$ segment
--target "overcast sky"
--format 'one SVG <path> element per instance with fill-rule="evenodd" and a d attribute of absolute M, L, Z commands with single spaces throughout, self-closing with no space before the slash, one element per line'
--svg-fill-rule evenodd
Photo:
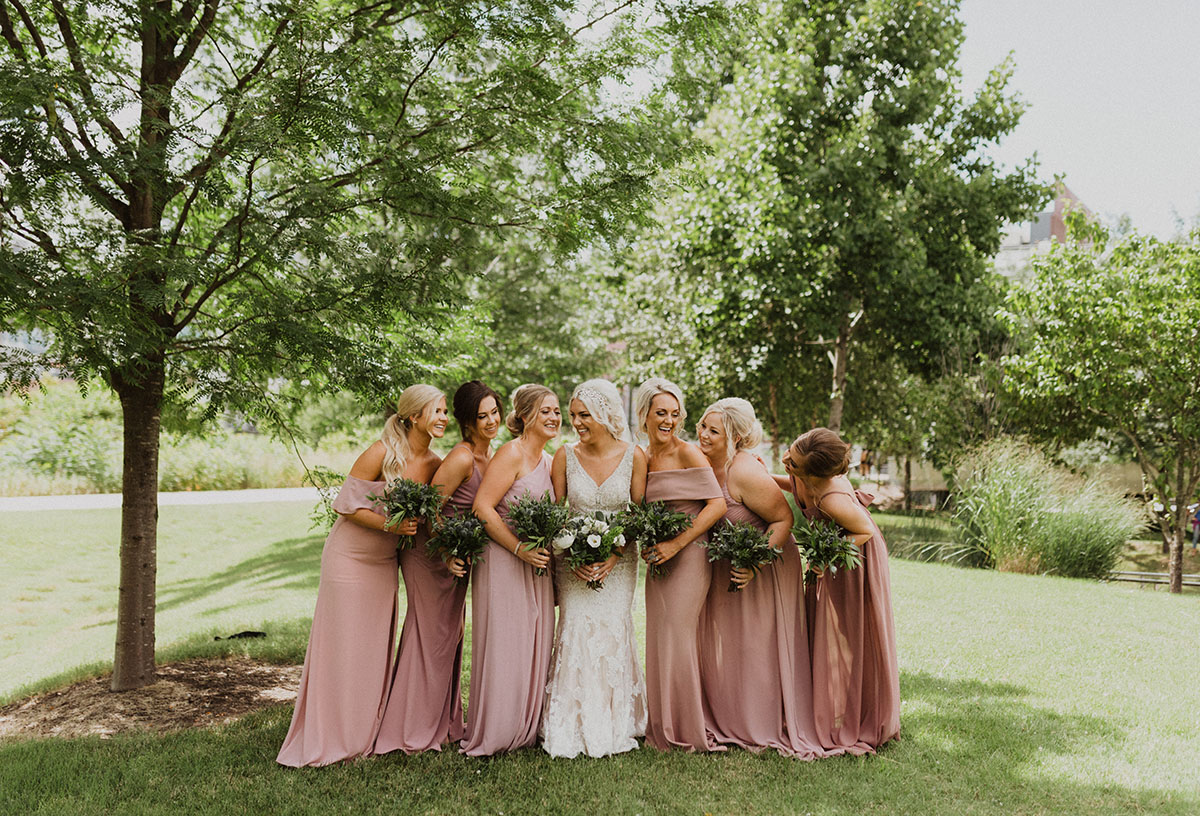
<path fill-rule="evenodd" d="M 1017 65 L 1012 85 L 1030 106 L 1020 126 L 998 149 L 997 155 L 1010 164 L 1037 151 L 1043 177 L 1064 173 L 1066 183 L 1091 210 L 1105 217 L 1129 213 L 1137 229 L 1166 237 L 1175 233 L 1175 212 L 1189 223 L 1200 213 L 1200 0 L 963 0 L 961 14 L 967 30 L 961 63 L 967 90 L 974 90 L 992 67 L 1013 51 Z"/>

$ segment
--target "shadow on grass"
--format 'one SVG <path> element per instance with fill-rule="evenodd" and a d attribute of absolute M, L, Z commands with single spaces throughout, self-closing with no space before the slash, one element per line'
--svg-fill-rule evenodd
<path fill-rule="evenodd" d="M 557 760 L 533 748 L 485 760 L 465 758 L 453 751 L 412 756 L 395 754 L 322 769 L 284 770 L 273 762 L 290 720 L 291 706 L 274 707 L 226 729 L 120 737 L 107 742 L 94 739 L 0 745 L 0 790 L 11 791 L 9 806 L 46 812 L 107 813 L 120 808 L 224 814 L 235 812 L 305 812 L 318 804 L 324 812 L 565 814 L 574 813 L 775 813 L 856 814 L 860 813 L 1093 814 L 1120 816 L 1134 811 L 1186 815 L 1200 812 L 1200 795 L 1193 791 L 1153 790 L 1087 782 L 1088 762 L 1120 765 L 1125 732 L 1103 717 L 1060 714 L 1030 703 L 1026 689 L 1008 684 L 904 674 L 904 736 L 873 757 L 846 757 L 807 763 L 742 751 L 703 756 L 646 749 L 603 759 Z M 1138 740 L 1155 740 L 1155 734 L 1138 734 Z"/>
<path fill-rule="evenodd" d="M 200 577 L 176 581 L 159 587 L 157 608 L 160 612 L 202 599 L 239 584 L 274 584 L 280 589 L 288 588 L 316 590 L 319 582 L 320 562 L 324 539 L 318 535 L 275 542 L 259 553 L 222 571 Z"/>

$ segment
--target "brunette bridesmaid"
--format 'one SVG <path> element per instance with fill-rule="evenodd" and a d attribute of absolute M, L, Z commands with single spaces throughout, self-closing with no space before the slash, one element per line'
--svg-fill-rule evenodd
<path fill-rule="evenodd" d="M 639 430 L 648 436 L 646 501 L 664 500 L 674 509 L 694 517 L 688 529 L 674 538 L 645 549 L 642 555 L 648 564 L 666 568 L 666 574 L 646 579 L 646 672 L 648 715 L 646 743 L 663 751 L 675 747 L 697 752 L 723 750 L 706 729 L 700 673 L 698 626 L 712 574 L 702 542 L 709 528 L 722 517 L 726 509 L 722 492 L 703 453 L 677 436 L 686 416 L 682 393 L 671 381 L 652 377 L 640 386 L 634 399 Z"/>
<path fill-rule="evenodd" d="M 291 726 L 276 760 L 286 766 L 324 765 L 369 754 L 374 747 L 387 700 L 398 605 L 397 534 L 419 534 L 417 519 L 407 519 L 392 529 L 385 528 L 386 516 L 369 496 L 381 494 L 389 481 L 402 476 L 427 483 L 441 460 L 428 449 L 432 438 L 443 434 L 447 420 L 445 398 L 439 390 L 430 385 L 412 385 L 399 396 L 395 414 L 386 421 L 382 437 L 358 458 L 332 506 L 339 515 L 324 544 L 315 612 Z"/>
<path fill-rule="evenodd" d="M 810 665 L 800 556 L 791 533 L 792 511 L 763 464 L 752 452 L 762 440 L 762 430 L 749 401 L 730 397 L 709 405 L 697 427 L 698 445 L 711 465 L 726 502 L 725 520 L 748 523 L 767 534 L 771 543 L 783 555 L 759 571 L 732 570 L 728 561 L 714 562 L 712 581 L 701 618 L 700 651 L 707 728 L 718 742 L 755 751 L 771 748 L 783 755 L 807 760 L 823 756 L 812 716 Z M 741 589 L 735 593 L 727 590 L 731 578 Z"/>
<path fill-rule="evenodd" d="M 459 741 L 465 732 L 460 685 L 460 672 L 465 623 L 466 585 L 455 578 L 465 572 L 465 565 L 458 563 L 447 564 L 425 550 L 429 532 L 423 524 L 412 546 L 400 552 L 400 565 L 406 589 L 407 609 L 388 701 L 374 751 L 377 755 L 397 750 L 410 754 L 427 750 L 441 750 L 442 743 Z M 454 413 L 464 437 L 432 475 L 432 481 L 450 501 L 450 512 L 460 512 L 463 506 L 469 507 L 481 479 L 480 458 L 486 469 L 491 443 L 498 431 L 500 414 L 498 394 L 475 380 L 460 387 L 454 395 Z"/>
<path fill-rule="evenodd" d="M 484 474 L 472 506 L 491 537 L 481 562 L 472 567 L 472 654 L 467 723 L 461 751 L 468 756 L 487 756 L 536 744 L 551 654 L 554 625 L 554 595 L 549 552 L 545 547 L 527 551 L 505 522 L 509 505 L 527 493 L 537 498 L 552 490 L 551 457 L 542 449 L 557 435 L 562 422 L 558 399 L 550 388 L 526 383 L 513 394 L 513 409 L 505 422 L 516 438 L 499 448 Z"/>
<path fill-rule="evenodd" d="M 810 517 L 833 520 L 861 550 L 862 564 L 858 568 L 823 574 L 808 590 L 814 717 L 818 737 L 827 753 L 868 754 L 899 734 L 899 683 L 886 542 L 866 508 L 873 497 L 853 488 L 847 477 L 850 447 L 832 430 L 817 428 L 802 434 L 791 446 L 782 461 L 792 480 L 793 492 Z"/>

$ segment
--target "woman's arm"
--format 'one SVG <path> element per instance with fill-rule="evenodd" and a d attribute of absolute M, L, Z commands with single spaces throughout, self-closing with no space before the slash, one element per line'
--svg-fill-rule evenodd
<path fill-rule="evenodd" d="M 401 523 L 390 528 L 386 526 L 387 517 L 380 513 L 366 508 L 360 508 L 350 514 L 343 514 L 344 518 L 366 529 L 408 535 L 413 535 L 417 532 L 418 524 L 416 519 L 404 519 Z M 366 481 L 378 481 L 382 475 L 382 467 L 385 451 L 382 441 L 377 441 L 359 456 L 350 469 L 349 476 Z"/>
<path fill-rule="evenodd" d="M 519 540 L 499 515 L 496 507 L 516 480 L 522 465 L 521 454 L 515 440 L 502 446 L 493 458 L 485 474 L 473 504 L 474 511 L 483 524 L 490 538 L 522 560 L 538 568 L 545 569 L 549 564 L 549 553 L 543 548 L 528 551 L 523 548 Z"/>
<path fill-rule="evenodd" d="M 855 545 L 860 547 L 876 533 L 869 514 L 852 496 L 840 492 L 827 494 L 820 508 L 829 518 L 847 532 L 847 536 Z"/>
<path fill-rule="evenodd" d="M 551 472 L 551 477 L 554 496 L 555 500 L 559 501 L 565 496 L 567 491 L 566 470 L 566 445 L 561 445 L 555 453 L 552 461 Z"/>
<path fill-rule="evenodd" d="M 789 545 L 788 541 L 793 523 L 792 511 L 782 493 L 778 490 L 774 479 L 757 460 L 747 456 L 737 456 L 730 470 L 728 485 L 730 494 L 740 499 L 745 506 L 768 523 L 767 533 L 771 546 L 778 551 Z M 751 570 L 733 570 L 735 584 L 742 588 L 751 581 L 756 573 Z"/>
<path fill-rule="evenodd" d="M 431 484 L 438 489 L 442 496 L 444 505 L 458 488 L 469 480 L 474 470 L 475 464 L 474 457 L 469 448 L 456 446 L 441 463 L 431 478 Z"/>
<path fill-rule="evenodd" d="M 633 460 L 633 473 L 630 488 L 630 499 L 635 503 L 641 503 L 645 496 L 647 477 L 647 458 L 641 447 L 635 446 Z"/>

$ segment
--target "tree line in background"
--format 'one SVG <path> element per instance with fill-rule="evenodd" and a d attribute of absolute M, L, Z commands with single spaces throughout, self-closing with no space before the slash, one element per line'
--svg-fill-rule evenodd
<path fill-rule="evenodd" d="M 274 430 L 291 428 L 314 396 L 348 390 L 376 409 L 408 382 L 431 381 L 451 389 L 462 377 L 481 377 L 502 391 L 536 379 L 564 393 L 575 381 L 604 372 L 629 382 L 652 372 L 679 381 L 694 404 L 734 393 L 752 399 L 776 444 L 814 423 L 828 425 L 865 444 L 952 468 L 958 451 L 973 442 L 1028 426 L 1058 445 L 1069 440 L 1023 420 L 1048 416 L 1038 403 L 1072 411 L 1071 440 L 1104 431 L 1130 440 L 1167 496 L 1195 486 L 1196 450 L 1171 447 L 1178 438 L 1196 439 L 1193 410 L 1116 416 L 1092 405 L 1067 405 L 1072 378 L 1053 388 L 1039 372 L 1067 341 L 1048 339 L 1062 318 L 1037 312 L 1047 299 L 1008 296 L 989 268 L 1005 223 L 1033 214 L 1049 195 L 1032 162 L 1011 170 L 991 162 L 985 150 L 1015 127 L 1022 111 L 1005 62 L 970 99 L 961 94 L 957 58 L 964 34 L 954 1 L 785 0 L 752 8 L 734 3 L 534 2 L 296 0 L 269 4 L 187 0 L 117 9 L 104 3 L 0 0 L 0 173 L 0 331 L 39 330 L 50 342 L 45 352 L 3 347 L 4 388 L 28 389 L 50 370 L 111 387 L 124 415 L 122 563 L 114 690 L 152 682 L 159 438 L 163 425 L 199 427 L 232 410 Z M 1140 264 L 1133 249 L 1114 260 L 1096 234 L 1089 245 L 1058 250 L 1041 267 L 1048 292 L 1059 276 Z M 1176 250 L 1192 262 L 1179 294 L 1195 297 L 1196 236 Z M 1129 434 L 1144 417 L 1157 429 L 1152 439 Z"/>

